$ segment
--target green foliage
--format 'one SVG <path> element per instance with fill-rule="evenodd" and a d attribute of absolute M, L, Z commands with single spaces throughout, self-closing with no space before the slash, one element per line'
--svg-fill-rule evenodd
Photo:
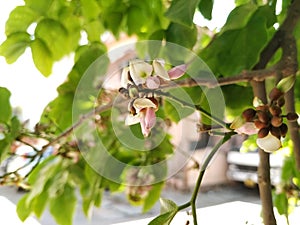
<path fill-rule="evenodd" d="M 226 23 L 222 29 L 221 33 L 215 38 L 213 42 L 200 53 L 200 55 L 213 71 L 216 76 L 231 76 L 240 72 L 244 69 L 251 69 L 258 61 L 260 53 L 270 38 L 269 33 L 267 28 L 272 29 L 270 26 L 276 22 L 276 17 L 274 16 L 274 12 L 269 5 L 257 7 L 251 4 L 242 5 L 231 12 Z M 231 45 L 227 43 L 235 43 Z M 241 20 L 241 23 L 236 22 Z M 246 14 L 243 12 L 247 11 Z"/>
<path fill-rule="evenodd" d="M 19 135 L 20 134 L 21 126 L 20 122 L 17 117 L 13 116 L 12 113 L 12 108 L 10 104 L 10 98 L 11 94 L 9 90 L 3 87 L 0 87 L 0 103 L 1 107 L 0 114 L 0 137 L 1 135 L 0 142 L 0 163 L 9 156 L 10 150 L 11 145 Z"/>
<path fill-rule="evenodd" d="M 253 99 L 253 92 L 251 87 L 247 85 L 248 86 L 238 85 L 228 85 L 223 87 L 222 88 L 223 94 L 224 94 L 226 109 L 227 116 L 231 117 L 235 117 L 240 115 L 241 113 L 241 108 L 242 110 L 246 108 L 247 108 L 252 105 Z M 242 96 L 238 98 L 237 97 L 237 96 Z"/>
<path fill-rule="evenodd" d="M 1 87 L 0 88 L 0 103 L 1 107 L 0 116 L 0 123 L 4 123 L 8 122 L 11 117 L 12 113 L 12 111 L 9 99 L 10 99 L 11 94 L 8 89 Z"/>
<path fill-rule="evenodd" d="M 5 30 L 6 35 L 8 36 L 14 33 L 22 32 L 26 32 L 28 28 L 31 24 L 37 20 L 38 16 L 38 14 L 28 6 L 18 6 L 11 12 L 9 17 L 6 23 Z"/>
<path fill-rule="evenodd" d="M 212 0 L 200 0 L 199 5 L 198 3 L 198 8 L 199 10 L 206 19 L 211 20 L 212 18 L 212 13 L 213 5 L 214 1 Z"/>
<path fill-rule="evenodd" d="M 178 23 L 185 26 L 190 27 L 194 26 L 193 25 L 193 17 L 199 0 L 193 0 L 189 1 L 189 5 L 188 3 L 187 5 L 185 0 L 173 0 L 170 7 L 169 8 L 165 15 L 168 18 L 173 22 Z"/>
<path fill-rule="evenodd" d="M 35 40 L 31 42 L 31 45 L 32 57 L 35 65 L 43 75 L 47 77 L 48 76 L 51 74 L 52 70 L 53 60 L 52 55 L 49 49 L 43 40 L 39 39 L 35 39 Z"/>
<path fill-rule="evenodd" d="M 178 207 L 175 202 L 174 202 L 171 200 L 162 198 L 160 199 L 161 207 L 161 214 L 150 222 L 149 225 L 169 225 L 178 211 Z"/>
<path fill-rule="evenodd" d="M 143 212 L 147 212 L 148 211 L 153 207 L 160 197 L 161 191 L 162 191 L 164 186 L 164 182 L 162 182 L 154 184 L 152 188 L 149 192 L 147 197 L 145 198 L 143 208 Z"/>
<path fill-rule="evenodd" d="M 174 43 L 179 44 L 184 47 L 188 48 L 192 48 L 196 42 L 197 38 L 197 30 L 195 26 L 194 25 L 191 27 L 187 27 L 183 25 L 176 23 L 171 23 L 168 28 L 166 32 L 166 41 Z"/>
<path fill-rule="evenodd" d="M 7 63 L 12 63 L 16 61 L 24 52 L 26 48 L 30 43 L 30 36 L 28 33 L 24 32 L 17 32 L 10 34 L 7 38 L 0 46 L 0 55 L 3 55 L 6 59 Z"/>

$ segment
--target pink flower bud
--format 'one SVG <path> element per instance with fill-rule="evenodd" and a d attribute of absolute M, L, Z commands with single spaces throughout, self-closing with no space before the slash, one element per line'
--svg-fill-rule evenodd
<path fill-rule="evenodd" d="M 150 78 L 149 76 L 146 80 L 146 84 L 147 88 L 151 89 L 155 89 L 159 88 L 160 84 L 160 82 L 159 78 L 155 76 L 151 76 Z"/>
<path fill-rule="evenodd" d="M 170 79 L 175 79 L 179 78 L 184 75 L 187 69 L 187 68 L 186 64 L 182 64 L 177 66 L 176 66 L 171 69 L 168 72 L 168 76 L 169 74 Z"/>

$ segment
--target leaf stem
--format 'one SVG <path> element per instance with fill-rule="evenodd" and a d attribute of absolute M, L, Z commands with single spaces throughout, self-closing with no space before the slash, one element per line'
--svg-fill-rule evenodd
<path fill-rule="evenodd" d="M 190 206 L 191 206 L 192 210 L 192 214 L 194 223 L 194 225 L 198 225 L 197 221 L 196 202 L 197 198 L 201 185 L 205 172 L 210 162 L 215 154 L 223 144 L 231 138 L 231 136 L 235 135 L 237 133 L 233 132 L 229 132 L 224 134 L 226 135 L 214 146 L 209 155 L 208 155 L 200 169 L 200 171 L 196 182 L 195 187 L 192 194 L 190 201 L 179 206 L 178 207 L 178 211 L 181 210 L 182 210 Z"/>

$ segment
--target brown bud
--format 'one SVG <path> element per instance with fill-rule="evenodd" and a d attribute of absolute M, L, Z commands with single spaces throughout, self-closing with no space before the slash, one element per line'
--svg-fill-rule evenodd
<path fill-rule="evenodd" d="M 285 104 L 285 100 L 283 96 L 282 96 L 277 100 L 277 104 L 280 108 L 281 107 Z"/>
<path fill-rule="evenodd" d="M 269 107 L 268 105 L 259 105 L 261 106 L 257 106 L 256 109 L 258 111 L 268 111 Z"/>
<path fill-rule="evenodd" d="M 272 126 L 276 127 L 280 127 L 282 125 L 282 121 L 283 121 L 282 117 L 277 116 L 273 116 L 271 120 L 271 122 Z"/>
<path fill-rule="evenodd" d="M 274 105 L 269 108 L 270 113 L 274 116 L 279 116 L 282 112 L 281 108 L 278 106 Z"/>
<path fill-rule="evenodd" d="M 275 87 L 270 91 L 269 96 L 269 97 L 271 101 L 275 101 L 281 97 L 284 93 L 277 88 Z"/>
<path fill-rule="evenodd" d="M 279 139 L 280 139 L 281 135 L 281 132 L 279 127 L 275 127 L 271 126 L 270 130 L 271 134 Z"/>
<path fill-rule="evenodd" d="M 259 120 L 260 121 L 267 124 L 269 121 L 269 117 L 267 112 L 263 111 L 257 111 L 257 115 Z"/>
<path fill-rule="evenodd" d="M 280 128 L 281 136 L 285 137 L 288 131 L 288 126 L 284 123 L 282 123 L 280 127 L 278 128 Z"/>
<path fill-rule="evenodd" d="M 269 128 L 263 128 L 259 130 L 258 133 L 258 138 L 263 138 L 267 136 L 269 132 Z"/>
<path fill-rule="evenodd" d="M 262 122 L 258 120 L 256 120 L 255 119 L 254 124 L 256 127 L 256 128 L 260 129 L 268 127 L 268 124 Z"/>
<path fill-rule="evenodd" d="M 288 116 L 286 116 L 289 121 L 295 121 L 299 118 L 297 113 L 291 112 L 290 112 L 286 115 Z"/>
<path fill-rule="evenodd" d="M 252 109 L 253 108 L 249 108 L 245 110 L 244 110 L 242 114 L 242 115 L 246 122 L 250 122 L 253 121 L 254 118 L 256 114 L 256 110 Z"/>

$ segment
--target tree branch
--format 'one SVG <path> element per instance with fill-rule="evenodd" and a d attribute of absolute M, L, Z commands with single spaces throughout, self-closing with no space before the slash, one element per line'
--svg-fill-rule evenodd
<path fill-rule="evenodd" d="M 272 197 L 271 191 L 270 170 L 270 166 L 269 153 L 264 152 L 262 149 L 259 149 L 259 157 L 260 159 L 257 173 L 258 175 L 258 182 L 260 194 L 260 197 L 262 205 L 262 213 L 264 224 L 272 225 L 276 225 L 276 220 L 274 215 Z M 267 102 L 267 99 L 265 86 L 265 82 L 263 80 L 262 82 L 252 81 L 251 84 L 253 89 L 254 95 L 261 99 L 264 104 L 268 103 Z"/>

